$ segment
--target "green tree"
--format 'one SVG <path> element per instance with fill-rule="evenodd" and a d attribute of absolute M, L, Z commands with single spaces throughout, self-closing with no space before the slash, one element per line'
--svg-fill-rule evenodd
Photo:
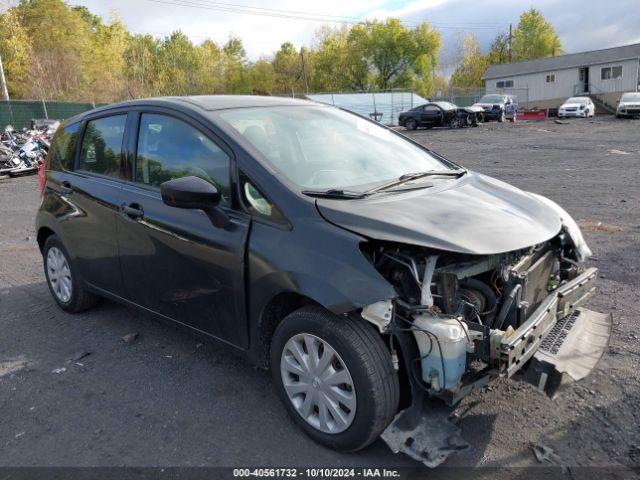
<path fill-rule="evenodd" d="M 85 68 L 87 58 L 91 55 L 91 32 L 88 25 L 82 15 L 60 0 L 22 0 L 16 8 L 17 13 L 31 43 L 32 49 L 33 80 L 26 94 L 34 98 L 42 98 L 68 100 L 83 100 L 88 85 Z"/>
<path fill-rule="evenodd" d="M 473 34 L 468 34 L 463 38 L 461 47 L 462 53 L 462 57 L 459 64 L 451 75 L 450 85 L 454 87 L 464 88 L 479 87 L 483 86 L 482 76 L 489 65 L 489 56 L 482 54 L 478 40 Z"/>
<path fill-rule="evenodd" d="M 0 55 L 2 56 L 3 64 L 8 90 L 11 98 L 24 98 L 30 91 L 32 79 L 32 74 L 30 60 L 32 53 L 31 43 L 27 32 L 23 27 L 21 23 L 16 9 L 11 9 L 0 16 Z"/>
<path fill-rule="evenodd" d="M 158 95 L 157 90 L 154 62 L 160 44 L 150 35 L 135 35 L 128 38 L 124 59 L 126 66 L 125 72 L 126 90 L 128 98 L 136 98 L 149 97 Z"/>
<path fill-rule="evenodd" d="M 123 23 L 118 19 L 114 17 L 109 24 L 104 24 L 99 20 L 93 24 L 90 47 L 91 54 L 86 56 L 84 67 L 86 78 L 84 96 L 95 102 L 106 103 L 126 96 L 126 77 L 125 72 L 127 67 L 125 54 L 128 48 L 129 40 L 129 35 Z"/>
<path fill-rule="evenodd" d="M 249 82 L 252 94 L 268 95 L 272 94 L 276 89 L 276 73 L 274 70 L 273 64 L 268 60 L 263 57 L 251 66 L 248 72 Z"/>
<path fill-rule="evenodd" d="M 366 56 L 366 47 L 363 42 L 359 42 L 357 36 L 351 36 L 348 26 L 343 26 L 337 30 L 329 27 L 323 27 L 315 33 L 317 45 L 312 50 L 309 56 L 309 62 L 314 68 L 309 69 L 310 87 L 312 91 L 369 90 L 371 82 L 371 74 Z"/>
<path fill-rule="evenodd" d="M 284 42 L 276 53 L 272 62 L 273 70 L 275 74 L 275 86 L 277 91 L 281 93 L 289 93 L 293 91 L 302 91 L 302 69 L 300 56 L 293 44 L 289 42 Z"/>
<path fill-rule="evenodd" d="M 185 34 L 177 30 L 161 42 L 156 55 L 154 64 L 156 83 L 156 90 L 159 95 L 187 95 L 199 93 L 199 85 L 202 79 L 201 72 L 201 58 L 198 51 Z"/>
<path fill-rule="evenodd" d="M 508 34 L 502 33 L 497 36 L 492 43 L 490 48 L 489 55 L 489 60 L 490 64 L 501 64 L 509 62 L 509 39 Z"/>
<path fill-rule="evenodd" d="M 250 87 L 248 84 L 248 78 L 246 52 L 241 40 L 233 35 L 222 48 L 224 56 L 224 66 L 223 73 L 225 81 L 225 93 L 250 93 Z"/>
<path fill-rule="evenodd" d="M 537 9 L 531 8 L 520 16 L 519 22 L 513 34 L 512 45 L 512 57 L 514 61 L 533 59 L 554 56 L 562 53 L 561 41 L 554 28 L 542 15 Z"/>

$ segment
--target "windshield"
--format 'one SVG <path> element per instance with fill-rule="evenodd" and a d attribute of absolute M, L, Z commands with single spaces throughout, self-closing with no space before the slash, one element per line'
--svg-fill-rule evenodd
<path fill-rule="evenodd" d="M 640 93 L 624 93 L 621 98 L 621 102 L 640 102 Z"/>
<path fill-rule="evenodd" d="M 504 97 L 500 95 L 485 95 L 480 99 L 479 103 L 500 103 L 504 101 Z"/>
<path fill-rule="evenodd" d="M 588 100 L 587 98 L 583 97 L 571 97 L 564 103 L 569 103 L 586 104 Z"/>
<path fill-rule="evenodd" d="M 418 172 L 452 170 L 454 166 L 435 158 L 426 151 L 395 133 L 373 122 L 336 108 L 319 106 L 293 106 L 289 107 L 247 108 L 222 111 L 217 115 L 243 136 L 278 170 L 291 181 L 304 189 L 345 189 L 361 191 L 377 184 L 394 180 L 405 174 Z"/>

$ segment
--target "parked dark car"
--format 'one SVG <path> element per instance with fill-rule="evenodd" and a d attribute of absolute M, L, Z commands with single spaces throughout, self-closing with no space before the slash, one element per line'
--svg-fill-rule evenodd
<path fill-rule="evenodd" d="M 466 126 L 476 126 L 482 121 L 483 115 L 482 109 L 474 108 L 461 108 L 449 102 L 443 101 L 437 101 L 421 105 L 405 112 L 400 113 L 399 118 L 399 125 L 404 127 L 408 130 L 414 130 L 420 127 L 425 127 L 429 129 L 436 127 L 443 127 L 456 128 Z"/>
<path fill-rule="evenodd" d="M 484 118 L 487 120 L 496 120 L 499 122 L 503 122 L 508 119 L 513 122 L 517 120 L 517 114 L 518 104 L 517 97 L 513 95 L 497 94 L 486 94 L 476 103 L 472 106 L 482 108 L 484 111 Z"/>
<path fill-rule="evenodd" d="M 189 328 L 202 335 L 221 340 L 269 371 L 290 417 L 313 439 L 333 448 L 351 451 L 365 447 L 381 435 L 394 451 L 402 451 L 432 467 L 442 462 L 449 453 L 468 446 L 448 419 L 447 407 L 498 376 L 511 377 L 518 371 L 552 396 L 562 384 L 585 377 L 605 350 L 612 318 L 583 308 L 583 301 L 593 293 L 597 270 L 583 265 L 590 253 L 574 220 L 552 201 L 466 169 L 378 123 L 333 107 L 300 100 L 265 97 L 206 96 L 132 101 L 96 109 L 66 121 L 57 132 L 50 151 L 36 227 L 50 293 L 61 308 L 73 313 L 85 310 L 104 297 Z M 424 401 L 430 397 L 442 399 L 443 411 Z"/>

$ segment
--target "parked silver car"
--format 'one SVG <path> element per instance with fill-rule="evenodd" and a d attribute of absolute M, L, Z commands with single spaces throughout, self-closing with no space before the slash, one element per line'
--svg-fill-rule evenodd
<path fill-rule="evenodd" d="M 640 92 L 629 92 L 623 94 L 619 100 L 616 112 L 616 117 L 619 118 L 639 116 L 640 118 Z"/>

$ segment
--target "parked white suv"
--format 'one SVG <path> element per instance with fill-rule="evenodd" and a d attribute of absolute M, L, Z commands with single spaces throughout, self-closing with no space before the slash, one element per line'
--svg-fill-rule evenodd
<path fill-rule="evenodd" d="M 616 117 L 621 118 L 625 117 L 640 116 L 640 92 L 629 92 L 623 94 L 619 100 L 616 112 Z"/>
<path fill-rule="evenodd" d="M 571 97 L 564 102 L 560 107 L 558 113 L 558 117 L 562 118 L 567 117 L 593 117 L 595 114 L 595 106 L 589 97 Z"/>

